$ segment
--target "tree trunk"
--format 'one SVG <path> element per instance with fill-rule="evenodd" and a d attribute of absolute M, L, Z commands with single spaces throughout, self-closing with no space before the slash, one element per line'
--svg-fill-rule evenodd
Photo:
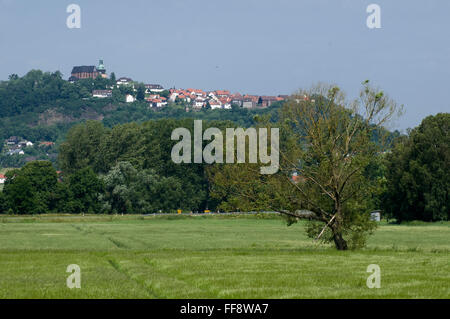
<path fill-rule="evenodd" d="M 347 242 L 345 240 L 340 232 L 338 232 L 333 234 L 333 238 L 335 245 L 338 250 L 348 250 Z"/>
<path fill-rule="evenodd" d="M 337 250 L 347 250 L 348 246 L 346 240 L 343 238 L 342 233 L 341 226 L 340 228 L 342 218 L 341 209 L 340 195 L 337 191 L 335 194 L 335 209 L 336 213 L 335 214 L 336 218 L 330 226 L 331 229 L 333 234 L 333 239 Z"/>
<path fill-rule="evenodd" d="M 337 223 L 333 223 L 330 227 L 332 231 L 333 235 L 333 239 L 337 250 L 348 250 L 348 246 L 346 240 L 343 238 L 342 233 L 339 229 Z"/>

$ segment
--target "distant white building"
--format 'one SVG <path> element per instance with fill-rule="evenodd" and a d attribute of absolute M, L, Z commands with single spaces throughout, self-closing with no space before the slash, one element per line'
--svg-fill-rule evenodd
<path fill-rule="evenodd" d="M 33 143 L 29 141 L 25 140 L 23 140 L 18 143 L 19 148 L 23 148 L 33 146 Z"/>
<path fill-rule="evenodd" d="M 9 151 L 8 152 L 7 154 L 12 156 L 13 155 L 23 155 L 25 154 L 24 151 L 19 148 L 18 149 L 14 149 Z"/>
<path fill-rule="evenodd" d="M 6 181 L 6 176 L 2 174 L 0 174 L 0 184 L 4 184 Z"/>
<path fill-rule="evenodd" d="M 156 107 L 158 107 L 158 108 L 166 106 L 168 103 L 164 101 L 160 100 L 156 102 Z"/>
<path fill-rule="evenodd" d="M 159 93 L 164 91 L 164 89 L 161 85 L 157 84 L 145 84 L 146 93 Z"/>
<path fill-rule="evenodd" d="M 381 211 L 377 210 L 378 211 L 373 211 L 370 213 L 371 217 L 371 220 L 379 222 L 381 219 Z"/>
<path fill-rule="evenodd" d="M 171 102 L 175 102 L 175 101 L 179 94 L 175 92 L 173 93 L 169 96 L 169 101 Z"/>
<path fill-rule="evenodd" d="M 131 85 L 133 84 L 133 80 L 130 78 L 124 77 L 119 78 L 116 82 L 117 87 L 118 86 L 123 85 Z"/>
<path fill-rule="evenodd" d="M 214 100 L 210 100 L 209 102 L 211 109 L 217 109 L 222 108 L 222 104 L 221 106 L 220 102 Z"/>
<path fill-rule="evenodd" d="M 136 101 L 134 100 L 136 100 L 134 96 L 130 94 L 127 94 L 126 97 L 126 103 L 131 103 Z"/>
<path fill-rule="evenodd" d="M 193 105 L 193 107 L 196 108 L 203 108 L 205 105 L 205 99 L 198 97 L 194 100 Z"/>
<path fill-rule="evenodd" d="M 92 92 L 92 96 L 98 98 L 108 98 L 112 97 L 112 90 L 95 90 Z"/>

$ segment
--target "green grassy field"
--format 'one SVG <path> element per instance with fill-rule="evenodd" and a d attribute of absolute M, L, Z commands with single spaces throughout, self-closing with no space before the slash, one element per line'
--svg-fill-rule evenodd
<path fill-rule="evenodd" d="M 450 292 L 450 223 L 395 225 L 382 224 L 371 238 L 365 250 L 340 252 L 329 246 L 315 244 L 305 236 L 302 222 L 289 227 L 279 218 L 263 219 L 242 216 L 234 218 L 213 217 L 176 217 L 102 216 L 68 217 L 47 216 L 43 217 L 0 217 L 0 298 L 450 298 Z M 66 284 L 68 264 L 78 264 L 81 268 L 81 289 L 67 289 Z M 378 264 L 381 269 L 381 289 L 368 289 L 365 283 L 370 274 L 366 272 L 368 264 Z"/>

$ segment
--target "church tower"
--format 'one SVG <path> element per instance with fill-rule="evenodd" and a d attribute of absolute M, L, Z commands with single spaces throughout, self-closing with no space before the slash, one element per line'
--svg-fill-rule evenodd
<path fill-rule="evenodd" d="M 100 59 L 99 62 L 99 66 L 98 64 L 97 70 L 102 78 L 107 78 L 106 71 L 104 64 L 103 59 Z"/>

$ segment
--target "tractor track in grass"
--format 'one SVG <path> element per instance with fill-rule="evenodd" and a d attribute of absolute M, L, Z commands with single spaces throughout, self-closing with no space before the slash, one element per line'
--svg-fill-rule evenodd
<path fill-rule="evenodd" d="M 122 249 L 126 249 L 130 248 L 129 246 L 118 240 L 112 237 L 107 237 L 108 240 L 112 243 L 118 248 Z"/>
<path fill-rule="evenodd" d="M 161 296 L 155 293 L 154 288 L 143 280 L 129 272 L 129 271 L 120 265 L 115 259 L 110 257 L 111 258 L 107 258 L 107 262 L 110 264 L 113 269 L 122 274 L 128 279 L 136 283 L 144 289 L 152 298 L 159 299 L 166 298 L 163 296 Z M 81 226 L 73 224 L 70 225 L 84 235 L 95 234 L 99 235 L 111 242 L 114 246 L 120 249 L 129 249 L 130 247 L 124 243 L 111 236 L 108 236 L 106 232 L 100 231 L 94 227 L 86 225 Z M 151 266 L 151 263 L 146 262 L 147 265 Z"/>
<path fill-rule="evenodd" d="M 70 225 L 77 230 L 85 235 L 94 234 L 100 235 L 109 241 L 117 248 L 122 249 L 126 249 L 130 248 L 128 245 L 115 238 L 111 236 L 107 236 L 106 234 L 108 233 L 101 231 L 91 226 L 85 225 L 84 224 L 84 228 L 78 225 L 72 224 Z"/>
<path fill-rule="evenodd" d="M 78 225 L 74 224 L 70 224 L 70 226 L 74 228 L 78 231 L 85 235 L 88 235 L 94 233 L 94 231 L 87 226 L 82 227 Z"/>
<path fill-rule="evenodd" d="M 112 258 L 108 258 L 107 260 L 108 262 L 111 266 L 113 268 L 118 272 L 122 274 L 128 278 L 128 279 L 133 281 L 143 288 L 144 290 L 148 292 L 151 297 L 155 299 L 165 299 L 166 297 L 156 294 L 152 285 L 148 284 L 144 281 L 131 273 L 120 265 L 116 260 Z"/>

